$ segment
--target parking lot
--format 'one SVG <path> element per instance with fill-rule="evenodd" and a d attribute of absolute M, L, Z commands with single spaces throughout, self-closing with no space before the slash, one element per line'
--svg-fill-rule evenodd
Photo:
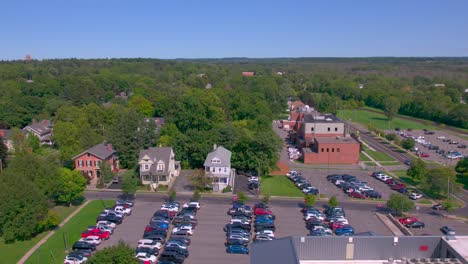
<path fill-rule="evenodd" d="M 429 142 L 433 145 L 438 147 L 446 152 L 451 151 L 455 151 L 459 152 L 465 156 L 467 153 L 468 148 L 458 148 L 459 145 L 468 145 L 468 141 L 462 138 L 453 135 L 443 131 L 435 130 L 433 135 L 424 134 L 424 131 L 420 130 L 415 130 L 411 131 L 401 131 L 411 135 L 414 137 L 423 136 L 425 141 Z M 458 162 L 458 159 L 451 159 L 447 158 L 442 155 L 435 152 L 437 150 L 430 150 L 422 145 L 423 144 L 416 143 L 416 147 L 420 149 L 423 152 L 429 154 L 429 156 L 422 159 L 429 160 L 439 162 L 443 164 L 454 165 Z M 448 140 L 449 139 L 455 141 L 459 143 L 458 145 L 453 144 L 449 144 L 449 142 L 443 142 L 443 139 L 436 138 L 441 136 Z M 397 131 L 388 130 L 386 133 L 396 133 Z M 404 139 L 401 135 L 399 139 Z"/>
<path fill-rule="evenodd" d="M 304 170 L 298 169 L 297 171 L 301 173 L 307 179 L 308 179 L 311 185 L 319 189 L 320 193 L 324 194 L 328 197 L 335 196 L 340 200 L 350 200 L 351 198 L 346 195 L 341 189 L 337 187 L 331 182 L 327 181 L 326 176 L 332 174 L 341 174 L 345 173 L 356 176 L 359 180 L 367 182 L 369 186 L 381 194 L 383 199 L 388 199 L 394 191 L 382 181 L 378 180 L 371 176 L 369 171 L 348 171 L 329 169 L 322 169 Z"/>

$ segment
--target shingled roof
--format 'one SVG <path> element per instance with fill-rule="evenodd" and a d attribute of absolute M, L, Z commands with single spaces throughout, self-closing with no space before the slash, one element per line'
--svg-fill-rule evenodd
<path fill-rule="evenodd" d="M 116 152 L 113 148 L 111 144 L 101 143 L 89 149 L 88 149 L 74 157 L 72 158 L 75 159 L 85 154 L 89 154 L 97 157 L 103 160 L 105 160 L 107 159 Z"/>
<path fill-rule="evenodd" d="M 141 160 L 146 156 L 151 159 L 154 163 L 150 168 L 149 172 L 142 172 L 142 175 L 145 175 L 145 173 L 149 173 L 152 175 L 167 175 L 172 152 L 172 147 L 150 147 L 150 148 L 142 150 L 140 150 L 139 156 L 139 160 Z M 157 168 L 157 162 L 158 162 L 161 161 L 164 163 L 164 170 L 162 171 L 158 171 Z"/>
<path fill-rule="evenodd" d="M 207 157 L 204 163 L 205 168 L 206 167 L 230 167 L 231 165 L 231 152 L 225 148 L 221 146 L 217 147 L 216 146 L 213 152 L 208 153 Z M 220 161 L 220 163 L 213 163 L 212 160 L 217 157 Z"/>

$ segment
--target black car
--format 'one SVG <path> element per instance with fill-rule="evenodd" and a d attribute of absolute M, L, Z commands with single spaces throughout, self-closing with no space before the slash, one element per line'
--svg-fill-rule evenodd
<path fill-rule="evenodd" d="M 182 229 L 180 230 L 179 230 L 175 232 L 173 232 L 174 235 L 183 236 L 190 236 L 189 232 L 186 230 Z"/>
<path fill-rule="evenodd" d="M 77 250 L 88 250 L 95 251 L 96 249 L 96 245 L 94 244 L 88 243 L 83 241 L 79 241 L 72 245 L 72 250 L 76 251 Z"/>
<path fill-rule="evenodd" d="M 464 148 L 462 149 L 467 148 L 467 145 L 463 144 L 462 144 L 457 146 L 459 147 L 457 148 Z"/>
<path fill-rule="evenodd" d="M 138 247 L 137 249 L 136 247 L 135 254 L 137 254 L 141 252 L 148 253 L 152 255 L 156 255 L 156 257 L 159 253 L 159 250 L 155 248 L 142 247 Z"/>
<path fill-rule="evenodd" d="M 420 221 L 415 221 L 417 222 L 413 222 L 406 225 L 405 226 L 409 228 L 424 228 L 425 226 L 425 224 L 424 223 Z"/>
<path fill-rule="evenodd" d="M 396 131 L 400 131 L 402 129 L 398 127 L 395 128 Z"/>
<path fill-rule="evenodd" d="M 175 246 L 165 246 L 164 248 L 164 252 L 174 252 L 184 256 L 184 257 L 188 257 L 189 255 L 189 251 L 186 249 Z"/>
<path fill-rule="evenodd" d="M 250 190 L 255 190 L 259 188 L 259 182 L 250 182 L 249 184 L 248 182 L 247 188 Z"/>
<path fill-rule="evenodd" d="M 105 216 L 100 216 L 95 220 L 100 221 L 107 221 L 117 224 L 121 224 L 123 219 L 120 217 L 119 217 L 112 215 L 103 215 Z"/>
<path fill-rule="evenodd" d="M 264 223 L 258 223 L 254 225 L 255 232 L 259 232 L 264 230 L 268 230 L 275 231 L 276 229 L 274 224 Z"/>
<path fill-rule="evenodd" d="M 225 243 L 225 246 L 236 245 L 240 245 L 247 246 L 249 242 L 249 241 L 237 239 L 232 238 L 228 238 Z"/>
<path fill-rule="evenodd" d="M 439 204 L 434 205 L 433 204 L 432 209 L 437 210 L 443 210 L 444 209 L 443 205 L 439 203 Z"/>
<path fill-rule="evenodd" d="M 185 260 L 185 256 L 176 252 L 170 251 L 165 251 L 160 255 L 159 260 L 160 262 L 167 261 L 169 261 L 177 264 L 181 264 Z"/>
<path fill-rule="evenodd" d="M 88 249 L 80 249 L 75 251 L 74 251 L 68 254 L 68 256 L 80 256 L 87 257 L 89 258 L 92 254 L 93 253 L 92 250 Z"/>
<path fill-rule="evenodd" d="M 333 175 L 328 175 L 327 178 L 327 180 L 331 182 L 335 182 L 337 180 L 343 180 L 342 176 L 337 174 L 331 174 Z"/>
<path fill-rule="evenodd" d="M 411 165 L 412 161 L 410 160 L 405 160 L 404 163 L 405 164 L 409 166 Z"/>
<path fill-rule="evenodd" d="M 439 147 L 434 145 L 430 145 L 428 148 L 428 149 L 433 150 L 439 150 Z"/>
<path fill-rule="evenodd" d="M 241 229 L 249 231 L 251 230 L 251 228 L 250 224 L 245 224 L 238 222 L 233 222 L 235 223 L 228 224 L 227 223 L 223 229 L 225 232 L 229 232 L 229 230 L 234 229 Z"/>
<path fill-rule="evenodd" d="M 194 218 L 191 218 L 187 216 L 178 216 L 173 219 L 173 224 L 176 224 L 189 222 L 194 226 L 196 226 L 198 224 L 198 220 Z"/>
<path fill-rule="evenodd" d="M 367 196 L 367 197 L 377 199 L 381 199 L 382 197 L 382 196 L 379 192 L 371 190 L 367 191 L 362 192 Z"/>

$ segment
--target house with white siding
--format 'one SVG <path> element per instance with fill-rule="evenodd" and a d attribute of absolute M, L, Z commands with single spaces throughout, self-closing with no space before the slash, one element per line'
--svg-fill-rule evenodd
<path fill-rule="evenodd" d="M 207 157 L 204 163 L 205 171 L 206 176 L 212 179 L 213 190 L 217 192 L 221 191 L 229 185 L 233 187 L 234 175 L 234 171 L 231 167 L 231 153 L 232 152 L 221 146 L 218 147 L 215 143 L 212 152 L 208 153 Z"/>

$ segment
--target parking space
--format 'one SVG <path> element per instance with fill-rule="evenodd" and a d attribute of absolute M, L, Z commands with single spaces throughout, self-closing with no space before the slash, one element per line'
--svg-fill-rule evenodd
<path fill-rule="evenodd" d="M 320 193 L 324 194 L 328 197 L 335 196 L 339 199 L 343 199 L 347 200 L 352 199 L 340 189 L 326 179 L 327 175 L 334 174 L 343 174 L 345 173 L 356 176 L 359 180 L 367 182 L 369 186 L 381 194 L 383 199 L 388 199 L 393 192 L 384 182 L 378 180 L 371 176 L 369 171 L 348 171 L 329 169 L 331 170 L 326 169 L 300 170 L 296 170 L 301 173 L 307 179 L 308 179 L 312 186 L 314 186 L 319 189 Z"/>
<path fill-rule="evenodd" d="M 411 229 L 412 233 L 416 235 L 428 234 L 433 235 L 444 235 L 440 230 L 441 227 L 446 225 L 455 228 L 457 234 L 462 235 L 468 235 L 468 225 L 466 222 L 454 219 L 448 219 L 442 216 L 437 213 L 432 211 L 433 212 L 421 213 L 415 213 L 410 215 L 417 218 L 421 221 L 425 223 L 425 228 L 419 229 Z"/>
<path fill-rule="evenodd" d="M 137 202 L 132 209 L 132 215 L 128 216 L 124 219 L 122 224 L 118 225 L 115 229 L 113 234 L 108 241 L 102 241 L 102 247 L 107 247 L 118 244 L 119 241 L 123 241 L 132 247 L 136 247 L 139 241 L 142 237 L 144 229 L 153 215 L 154 212 L 161 206 L 161 202 L 145 202 Z"/>
<path fill-rule="evenodd" d="M 253 195 L 258 195 L 259 190 L 257 189 L 249 189 L 248 186 L 248 179 L 249 175 L 241 171 L 238 171 L 236 174 L 235 182 L 233 190 L 233 193 L 238 194 L 236 193 L 243 192 L 246 194 Z"/>

